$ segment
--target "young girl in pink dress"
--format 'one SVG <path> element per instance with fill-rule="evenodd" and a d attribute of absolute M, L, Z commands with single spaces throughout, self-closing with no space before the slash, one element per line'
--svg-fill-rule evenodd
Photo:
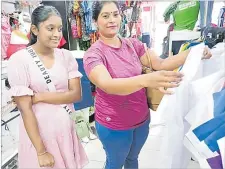
<path fill-rule="evenodd" d="M 87 157 L 82 146 L 79 141 L 74 128 L 74 122 L 70 119 L 69 115 L 61 105 L 66 105 L 74 112 L 73 103 L 81 99 L 81 92 L 80 79 L 82 75 L 78 70 L 78 65 L 76 61 L 72 56 L 70 52 L 64 49 L 56 49 L 62 36 L 62 20 L 60 14 L 54 7 L 48 6 L 39 6 L 34 10 L 32 14 L 31 37 L 29 46 L 33 49 L 44 66 L 47 70 L 52 81 L 55 86 L 56 90 L 55 92 L 50 92 L 42 73 L 30 54 L 29 54 L 27 49 L 20 50 L 14 54 L 9 61 L 8 70 L 8 76 L 11 87 L 11 92 L 14 99 L 17 104 L 21 114 L 19 150 L 18 156 L 19 160 L 19 168 L 38 168 L 42 167 L 61 168 L 81 168 L 88 162 Z"/>

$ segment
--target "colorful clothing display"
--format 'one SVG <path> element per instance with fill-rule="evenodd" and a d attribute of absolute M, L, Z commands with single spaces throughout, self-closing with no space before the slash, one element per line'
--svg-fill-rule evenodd
<path fill-rule="evenodd" d="M 73 0 L 75 1 L 70 1 L 68 4 L 68 13 L 69 21 L 71 29 L 71 34 L 74 39 L 79 39 L 79 46 L 81 50 L 87 50 L 91 45 L 92 44 L 97 41 L 98 37 L 98 32 L 94 22 L 92 18 L 92 9 L 93 1 L 83 1 Z M 120 1 L 119 4 L 120 4 L 122 8 L 121 9 L 123 14 L 122 17 L 122 23 L 119 32 L 122 37 L 133 37 L 142 39 L 141 38 L 142 33 L 141 30 L 141 25 L 140 16 L 141 12 L 140 8 L 141 2 L 139 1 L 134 2 L 133 0 L 132 2 L 126 1 Z"/>

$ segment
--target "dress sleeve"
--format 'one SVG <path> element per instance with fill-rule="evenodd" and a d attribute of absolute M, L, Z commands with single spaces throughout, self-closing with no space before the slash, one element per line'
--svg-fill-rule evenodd
<path fill-rule="evenodd" d="M 134 47 L 139 58 L 145 54 L 145 49 L 144 45 L 140 40 L 133 38 L 130 39 L 130 40 L 132 43 Z"/>
<path fill-rule="evenodd" d="M 32 96 L 33 94 L 33 90 L 30 89 L 30 78 L 28 68 L 28 64 L 27 64 L 25 59 L 23 59 L 23 55 L 25 54 L 19 51 L 12 56 L 9 61 L 8 64 L 7 70 L 9 83 L 11 88 L 10 87 L 10 92 L 11 96 L 24 96 L 28 95 Z"/>
<path fill-rule="evenodd" d="M 98 52 L 96 51 L 98 50 L 90 50 L 86 52 L 83 59 L 84 64 L 84 68 L 87 75 L 89 75 L 91 71 L 95 66 L 100 65 L 104 65 L 103 60 L 100 53 Z"/>
<path fill-rule="evenodd" d="M 68 75 L 69 73 L 68 79 L 79 78 L 83 77 L 82 76 L 82 75 L 78 70 L 78 64 L 75 58 L 73 57 L 71 52 L 67 50 L 63 49 L 64 55 L 64 57 L 66 57 L 67 66 L 68 70 Z"/>

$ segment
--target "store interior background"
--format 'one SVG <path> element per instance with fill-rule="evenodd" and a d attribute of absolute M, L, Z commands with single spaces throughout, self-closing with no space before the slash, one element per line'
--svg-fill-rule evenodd
<path fill-rule="evenodd" d="M 163 13 L 167 7 L 168 7 L 171 2 L 172 1 L 151 1 L 153 2 L 148 1 L 145 5 L 149 6 L 150 5 L 154 6 L 156 12 L 152 12 L 152 11 L 147 14 L 152 17 L 148 17 L 147 21 L 149 24 L 149 30 L 152 40 L 152 46 L 160 56 L 162 50 L 162 46 L 163 38 L 166 36 L 169 23 L 165 23 L 163 17 Z M 218 20 L 218 16 L 220 9 L 224 4 L 224 2 L 220 1 L 215 1 L 213 9 L 212 19 L 212 23 L 213 23 L 217 24 Z M 15 11 L 15 6 L 13 2 L 16 0 L 7 0 L 7 2 L 3 0 L 1 6 L 2 4 L 2 10 L 3 8 L 6 13 L 11 13 Z M 77 45 L 77 41 L 74 41 L 70 39 L 70 50 L 79 50 L 79 48 Z M 23 9 L 25 13 L 26 12 L 30 13 L 33 10 L 30 8 L 26 8 L 28 9 Z M 61 4 L 65 5 L 64 3 L 66 2 L 62 1 L 57 1 L 57 4 L 61 5 Z M 50 6 L 52 2 L 48 1 L 45 2 L 46 5 L 50 4 Z M 27 22 L 26 29 L 29 30 L 30 26 Z M 68 25 L 64 25 L 65 28 Z M 197 21 L 196 26 L 198 23 Z M 142 18 L 145 19 L 147 18 Z"/>
<path fill-rule="evenodd" d="M 19 116 L 19 112 L 15 112 L 10 114 L 6 114 L 2 113 L 2 118 L 4 118 L 4 121 L 14 118 L 11 122 L 6 125 L 10 129 L 10 133 L 3 125 L 2 128 L 2 134 L 1 132 L 2 138 L 2 162 L 4 165 L 8 161 L 16 156 L 17 152 L 17 147 L 19 135 L 18 126 L 19 120 L 17 117 Z M 153 15 L 153 13 L 149 13 L 150 19 L 148 19 L 149 25 L 150 30 L 149 31 L 153 42 L 152 46 L 160 56 L 162 52 L 162 46 L 163 38 L 166 36 L 169 23 L 164 23 L 163 17 L 163 13 L 166 8 L 171 2 L 159 1 L 161 2 L 154 2 L 155 11 Z M 155 127 L 153 125 L 150 131 L 150 135 L 148 140 L 144 147 L 142 152 L 140 156 L 140 168 L 149 168 L 150 165 L 152 169 L 156 167 L 153 166 L 157 166 L 157 157 L 159 149 L 158 149 L 160 142 L 160 137 L 163 137 L 163 126 Z M 85 168 L 103 168 L 105 159 L 105 155 L 100 142 L 97 140 L 93 140 L 83 144 L 88 155 L 90 162 Z M 6 13 L 14 12 L 15 8 L 13 0 L 9 0 L 6 2 L 2 1 L 1 8 L 5 10 Z M 212 18 L 212 23 L 217 23 L 217 19 L 220 8 L 225 4 L 222 2 L 217 2 L 215 1 Z M 77 44 L 79 42 L 75 41 L 70 43 L 70 50 L 78 50 Z M 198 164 L 194 161 L 190 161 L 189 168 L 198 168 Z M 5 69 L 2 69 L 2 78 L 5 74 Z M 33 10 L 28 8 L 25 11 L 29 13 Z M 27 24 L 25 29 L 29 30 L 30 25 Z M 88 113 L 89 108 L 83 110 L 83 112 L 87 111 Z M 155 114 L 152 114 L 153 119 Z M 77 55 L 80 52 L 76 52 Z M 148 3 L 153 3 L 152 1 Z M 80 54 L 84 54 L 82 52 Z M 2 66 L 4 67 L 4 63 Z M 158 138 L 156 138 L 156 134 Z M 4 86 L 4 84 L 1 85 Z"/>

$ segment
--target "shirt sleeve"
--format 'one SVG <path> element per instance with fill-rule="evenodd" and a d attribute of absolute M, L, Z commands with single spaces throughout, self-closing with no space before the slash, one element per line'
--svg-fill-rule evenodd
<path fill-rule="evenodd" d="M 86 52 L 83 59 L 84 67 L 86 74 L 89 75 L 91 71 L 95 66 L 100 65 L 104 65 L 102 58 L 100 53 L 94 50 L 90 50 Z"/>
<path fill-rule="evenodd" d="M 67 50 L 63 49 L 64 57 L 66 57 L 66 61 L 68 70 L 68 79 L 79 78 L 83 77 L 82 76 L 82 75 L 78 70 L 78 64 L 75 58 L 73 57 L 71 52 Z"/>
<path fill-rule="evenodd" d="M 28 65 L 23 57 L 19 55 L 23 55 L 24 53 L 23 54 L 20 50 L 19 52 L 15 53 L 10 59 L 8 63 L 7 71 L 9 83 L 11 88 L 10 87 L 10 92 L 11 96 L 24 96 L 28 95 L 32 96 L 33 94 L 33 90 L 30 89 L 30 77 L 28 69 Z"/>
<path fill-rule="evenodd" d="M 163 14 L 164 20 L 166 22 L 170 19 L 170 15 L 174 13 L 174 12 L 177 8 L 178 3 L 179 5 L 179 0 L 178 2 L 175 2 L 169 5 L 166 9 Z"/>
<path fill-rule="evenodd" d="M 137 54 L 139 58 L 145 54 L 145 49 L 144 45 L 140 40 L 133 38 L 130 39 L 130 40 L 134 47 Z"/>

